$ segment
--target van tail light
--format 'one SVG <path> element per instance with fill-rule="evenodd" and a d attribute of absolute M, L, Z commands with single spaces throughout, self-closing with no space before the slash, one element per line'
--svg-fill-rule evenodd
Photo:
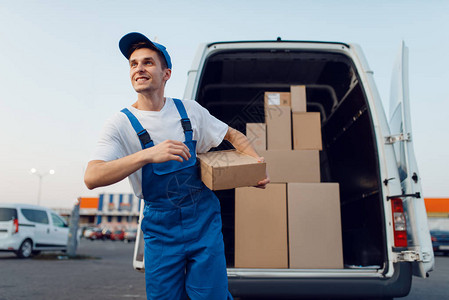
<path fill-rule="evenodd" d="M 402 199 L 396 198 L 391 199 L 393 219 L 394 237 L 394 241 L 395 247 L 407 247 L 407 237 L 406 224 L 406 220 L 404 212 Z"/>
<path fill-rule="evenodd" d="M 14 225 L 13 230 L 14 230 L 13 233 L 18 233 L 19 229 L 19 226 L 18 219 L 14 219 L 13 222 L 13 227 Z"/>

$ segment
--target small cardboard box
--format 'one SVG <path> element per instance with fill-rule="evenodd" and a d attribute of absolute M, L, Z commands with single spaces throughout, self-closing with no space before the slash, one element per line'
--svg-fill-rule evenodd
<path fill-rule="evenodd" d="M 291 104 L 292 112 L 305 112 L 307 111 L 306 92 L 306 87 L 303 85 L 293 85 L 290 87 L 291 93 L 290 91 L 291 97 Z"/>
<path fill-rule="evenodd" d="M 255 186 L 260 181 L 266 178 L 266 163 L 258 162 L 256 158 L 250 156 L 235 150 L 227 150 L 225 151 L 215 151 L 202 154 L 198 154 L 201 168 L 201 178 L 205 185 L 212 190 L 219 190 L 230 189 L 240 187 Z"/>
<path fill-rule="evenodd" d="M 266 151 L 260 151 L 259 154 L 264 157 L 267 164 L 267 171 L 270 178 L 271 182 L 303 182 L 316 183 L 320 182 L 320 171 L 319 150 L 268 150 Z"/>
<path fill-rule="evenodd" d="M 268 184 L 266 189 L 248 188 L 239 188 L 235 190 L 235 268 L 288 268 L 287 218 L 286 183 L 282 184 Z"/>
<path fill-rule="evenodd" d="M 293 150 L 322 150 L 321 122 L 320 116 L 320 112 L 294 112 L 292 115 Z"/>
<path fill-rule="evenodd" d="M 270 105 L 265 108 L 265 118 L 267 129 L 267 149 L 272 150 L 292 150 L 291 125 L 291 110 L 290 106 L 274 105 Z"/>
<path fill-rule="evenodd" d="M 266 124 L 264 123 L 247 123 L 246 126 L 246 135 L 251 144 L 256 151 L 262 151 L 266 150 Z"/>
<path fill-rule="evenodd" d="M 270 105 L 278 105 L 291 107 L 291 97 L 289 92 L 266 92 L 264 93 L 265 107 L 266 107 Z"/>
<path fill-rule="evenodd" d="M 319 268 L 339 269 L 343 269 L 343 257 L 339 189 L 338 183 L 288 183 L 288 222 L 289 244 L 289 267 L 300 269 L 321 269 Z"/>

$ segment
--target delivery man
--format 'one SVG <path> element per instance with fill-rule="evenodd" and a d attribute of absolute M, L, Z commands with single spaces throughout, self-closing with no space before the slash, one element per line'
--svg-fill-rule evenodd
<path fill-rule="evenodd" d="M 145 203 L 141 228 L 144 234 L 145 246 L 145 272 L 147 299 L 169 300 L 186 299 L 233 299 L 228 290 L 226 266 L 221 224 L 220 204 L 214 193 L 203 184 L 200 177 L 196 154 L 205 152 L 221 143 L 223 139 L 228 140 L 236 149 L 263 161 L 251 146 L 245 136 L 214 117 L 196 102 L 168 98 L 164 96 L 165 83 L 170 78 L 172 70 L 171 59 L 165 47 L 150 40 L 142 34 L 133 32 L 126 35 L 119 42 L 120 51 L 129 60 L 131 84 L 137 93 L 137 101 L 109 119 L 104 128 L 85 173 L 85 184 L 89 189 L 110 185 L 128 177 L 137 197 L 144 199 Z M 270 182 L 268 177 L 256 186 L 263 188 Z"/>

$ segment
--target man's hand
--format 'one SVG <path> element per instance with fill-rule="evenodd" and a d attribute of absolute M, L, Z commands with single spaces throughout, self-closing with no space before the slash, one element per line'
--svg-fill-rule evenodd
<path fill-rule="evenodd" d="M 258 185 L 254 187 L 265 189 L 267 184 L 270 183 L 270 179 L 267 170 L 266 173 L 266 178 L 258 182 Z M 264 157 L 259 157 L 258 160 L 258 162 L 262 163 L 266 161 L 265 160 Z"/>
<path fill-rule="evenodd" d="M 191 156 L 188 147 L 182 142 L 170 140 L 167 140 L 157 145 L 140 151 L 113 161 L 108 161 L 94 160 L 89 162 L 85 174 L 84 180 L 87 187 L 91 189 L 116 183 L 138 170 L 148 163 L 160 163 L 172 160 L 183 162 L 183 160 L 188 160 Z"/>
<path fill-rule="evenodd" d="M 145 149 L 145 154 L 148 163 L 160 163 L 165 162 L 171 160 L 175 160 L 181 162 L 185 160 L 189 160 L 191 156 L 189 149 L 183 142 L 172 140 L 165 140 L 165 141 L 150 148 Z"/>

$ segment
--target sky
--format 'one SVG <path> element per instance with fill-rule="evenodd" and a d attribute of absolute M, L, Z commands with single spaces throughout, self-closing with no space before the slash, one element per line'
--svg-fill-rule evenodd
<path fill-rule="evenodd" d="M 136 96 L 130 83 L 127 62 L 118 49 L 118 41 L 126 32 L 139 31 L 165 45 L 170 53 L 173 63 L 172 76 L 166 87 L 166 96 L 182 98 L 189 69 L 199 45 L 206 42 L 244 40 L 273 40 L 279 37 L 286 40 L 334 41 L 359 44 L 362 48 L 369 65 L 374 72 L 374 79 L 388 115 L 391 70 L 402 40 L 409 47 L 409 74 L 413 140 L 425 197 L 449 197 L 449 151 L 447 115 L 449 110 L 449 54 L 448 22 L 449 1 L 440 0 L 418 1 L 411 0 L 341 1 L 262 0 L 231 1 L 40 1 L 0 1 L 0 202 L 38 203 L 39 177 L 29 171 L 34 168 L 42 175 L 40 204 L 56 208 L 70 208 L 79 196 L 96 196 L 100 193 L 131 192 L 127 180 L 108 187 L 89 190 L 83 184 L 83 174 L 104 122 L 119 110 L 135 102 Z M 48 175 L 49 170 L 54 170 L 56 174 Z"/>

